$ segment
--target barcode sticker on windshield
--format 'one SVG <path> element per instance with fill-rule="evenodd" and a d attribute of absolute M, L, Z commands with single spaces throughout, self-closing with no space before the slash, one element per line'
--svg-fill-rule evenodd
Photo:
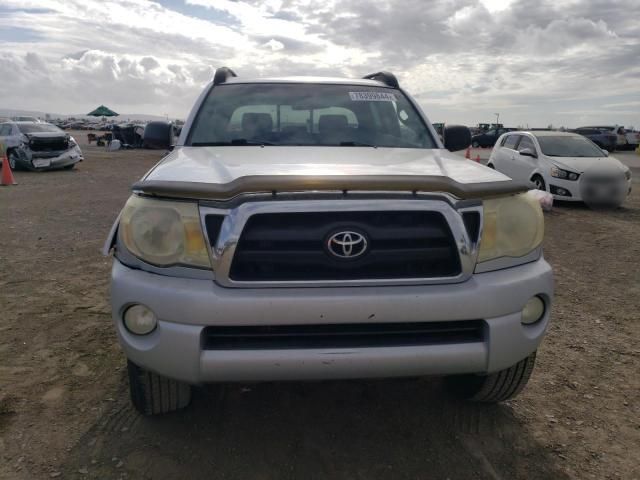
<path fill-rule="evenodd" d="M 380 101 L 395 102 L 396 98 L 393 93 L 379 92 L 349 92 L 349 95 L 352 101 Z"/>

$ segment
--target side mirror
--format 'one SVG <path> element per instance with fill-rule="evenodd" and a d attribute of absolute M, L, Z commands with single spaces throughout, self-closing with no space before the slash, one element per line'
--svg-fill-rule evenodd
<path fill-rule="evenodd" d="M 170 149 L 173 143 L 174 127 L 172 123 L 160 121 L 154 121 L 147 124 L 144 130 L 143 137 L 143 147 L 153 149 Z"/>
<path fill-rule="evenodd" d="M 607 157 L 609 156 L 609 152 L 605 149 L 601 149 L 604 156 Z"/>
<path fill-rule="evenodd" d="M 520 151 L 519 152 L 520 155 L 525 156 L 531 157 L 533 158 L 537 158 L 537 154 L 531 149 L 529 148 L 525 148 Z"/>
<path fill-rule="evenodd" d="M 452 152 L 462 150 L 470 146 L 471 142 L 471 132 L 466 126 L 458 125 L 453 125 L 444 127 L 444 145 L 446 149 Z"/>

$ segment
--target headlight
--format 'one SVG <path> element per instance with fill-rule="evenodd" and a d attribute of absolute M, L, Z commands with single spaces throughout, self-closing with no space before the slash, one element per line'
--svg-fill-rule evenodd
<path fill-rule="evenodd" d="M 625 171 L 625 178 L 627 181 L 631 179 L 631 173 L 630 169 L 629 169 Z"/>
<path fill-rule="evenodd" d="M 579 175 L 579 174 L 561 169 L 555 166 L 554 165 L 551 169 L 551 176 L 558 178 L 574 181 L 578 179 Z"/>
<path fill-rule="evenodd" d="M 210 262 L 200 222 L 197 204 L 189 202 L 177 202 L 151 199 L 133 195 L 128 200 L 123 210 L 119 228 L 119 237 L 122 242 L 131 253 L 145 262 L 159 266 L 184 265 L 211 268 Z"/>
<path fill-rule="evenodd" d="M 69 139 L 69 144 L 72 148 L 78 146 L 78 145 L 74 137 L 70 136 Z"/>
<path fill-rule="evenodd" d="M 478 263 L 502 257 L 521 257 L 532 251 L 541 244 L 544 232 L 544 220 L 542 211 L 537 199 L 531 193 L 522 193 L 514 196 L 485 200 L 483 204 L 483 228 L 478 259 Z"/>

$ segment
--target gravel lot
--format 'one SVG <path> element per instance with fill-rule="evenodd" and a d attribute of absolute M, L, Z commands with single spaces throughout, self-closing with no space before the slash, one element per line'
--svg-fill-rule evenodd
<path fill-rule="evenodd" d="M 123 478 L 378 479 L 382 478 L 487 479 L 640 478 L 640 421 L 640 345 L 640 268 L 640 169 L 634 169 L 634 191 L 623 208 L 613 211 L 592 211 L 583 206 L 560 205 L 547 215 L 545 254 L 555 270 L 557 294 L 551 329 L 539 352 L 537 368 L 527 389 L 516 400 L 495 407 L 460 403 L 442 393 L 439 379 L 210 386 L 196 391 L 192 409 L 156 419 L 141 418 L 129 406 L 124 360 L 112 329 L 108 301 L 109 259 L 98 253 L 110 227 L 128 195 L 130 185 L 160 158 L 158 152 L 140 150 L 109 153 L 98 147 L 85 147 L 86 160 L 73 171 L 40 173 L 16 172 L 17 186 L 0 189 L 0 479 Z M 615 155 L 632 165 L 639 166 L 635 154 Z"/>

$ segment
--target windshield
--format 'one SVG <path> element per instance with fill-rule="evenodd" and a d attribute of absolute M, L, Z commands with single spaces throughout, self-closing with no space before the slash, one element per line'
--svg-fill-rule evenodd
<path fill-rule="evenodd" d="M 539 136 L 537 139 L 544 154 L 548 156 L 561 157 L 603 157 L 603 151 L 589 140 L 580 136 Z"/>
<path fill-rule="evenodd" d="M 18 124 L 18 129 L 19 127 L 20 132 L 25 133 L 53 132 L 54 133 L 62 133 L 62 130 L 55 126 L 50 124 L 40 123 L 34 123 L 32 124 Z"/>
<path fill-rule="evenodd" d="M 400 91 L 387 88 L 351 85 L 305 84 L 235 84 L 219 85 L 212 89 L 196 116 L 186 143 L 193 146 L 256 145 L 311 145 L 334 146 L 366 146 L 412 148 L 437 148 L 425 124 L 409 101 Z"/>

